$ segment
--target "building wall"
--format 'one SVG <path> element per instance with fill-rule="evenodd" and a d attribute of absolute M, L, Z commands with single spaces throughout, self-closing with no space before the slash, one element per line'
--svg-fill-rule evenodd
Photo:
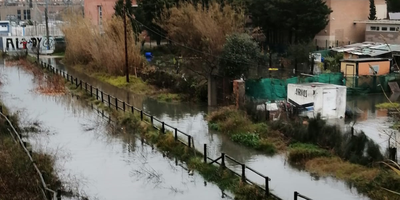
<path fill-rule="evenodd" d="M 365 24 L 354 23 L 355 20 L 367 20 L 369 13 L 369 0 L 326 0 L 327 5 L 333 10 L 329 17 L 329 23 L 326 28 L 316 35 L 317 45 L 324 48 L 326 44 L 326 40 L 328 40 L 328 46 L 336 46 L 336 41 L 339 41 L 339 45 L 358 42 L 363 42 L 365 38 Z M 377 8 L 377 17 L 382 18 L 386 18 L 386 5 L 385 0 L 375 0 L 375 4 Z"/>
<path fill-rule="evenodd" d="M 114 8 L 116 1 L 117 0 L 85 0 L 84 3 L 84 12 L 85 18 L 87 18 L 91 20 L 94 25 L 99 25 L 100 20 L 99 17 L 98 6 L 102 6 L 102 13 L 103 11 L 102 17 L 103 21 L 105 21 L 111 18 L 114 14 L 115 13 Z M 136 5 L 136 0 L 132 0 L 132 5 Z"/>
<path fill-rule="evenodd" d="M 377 76 L 378 75 L 385 75 L 389 73 L 390 71 L 390 62 L 388 61 L 382 61 L 378 62 L 363 62 L 358 64 L 358 75 L 373 75 L 371 72 L 370 68 L 369 64 L 370 65 L 373 67 L 377 66 L 379 67 Z"/>
<path fill-rule="evenodd" d="M 400 23 L 398 24 L 367 24 L 366 27 L 365 41 L 380 42 L 386 42 L 381 38 L 383 37 L 386 41 L 387 43 L 392 44 L 400 44 L 400 31 L 399 33 L 400 27 Z"/>

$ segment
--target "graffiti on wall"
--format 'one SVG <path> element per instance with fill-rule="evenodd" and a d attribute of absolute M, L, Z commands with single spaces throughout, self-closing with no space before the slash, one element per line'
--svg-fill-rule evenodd
<path fill-rule="evenodd" d="M 32 50 L 36 50 L 38 46 L 39 47 L 41 51 L 46 50 L 54 50 L 55 48 L 54 41 L 53 37 L 49 37 L 49 43 L 47 46 L 47 38 L 43 36 L 29 36 L 23 37 L 11 36 L 9 37 L 2 37 L 2 47 L 3 51 L 24 50 L 22 49 Z"/>

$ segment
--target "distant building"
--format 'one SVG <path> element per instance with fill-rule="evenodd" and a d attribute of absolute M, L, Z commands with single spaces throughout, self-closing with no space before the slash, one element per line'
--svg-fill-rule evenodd
<path fill-rule="evenodd" d="M 364 20 L 368 20 L 369 12 L 369 0 L 326 0 L 326 4 L 333 10 L 329 17 L 329 24 L 319 33 L 315 36 L 316 44 L 320 47 L 325 48 L 352 43 L 361 42 L 365 41 L 365 31 L 366 23 L 357 23 L 354 21 Z M 377 13 L 377 19 L 383 19 L 387 18 L 387 8 L 385 0 L 375 0 L 375 4 Z"/>
<path fill-rule="evenodd" d="M 87 18 L 91 20 L 94 25 L 101 25 L 103 21 L 111 18 L 114 14 L 115 13 L 114 8 L 116 1 L 117 0 L 85 0 L 84 5 L 84 14 L 85 18 Z M 135 8 L 137 5 L 136 0 L 132 0 L 132 4 Z"/>

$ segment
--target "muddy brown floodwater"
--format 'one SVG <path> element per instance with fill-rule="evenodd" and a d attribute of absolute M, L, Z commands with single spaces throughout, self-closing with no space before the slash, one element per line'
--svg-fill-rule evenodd
<path fill-rule="evenodd" d="M 205 117 L 208 113 L 215 109 L 206 106 L 186 103 L 165 103 L 134 94 L 96 80 L 62 65 L 59 60 L 49 59 L 45 59 L 44 62 L 50 62 L 59 69 L 64 70 L 78 78 L 86 81 L 96 87 L 153 115 L 165 122 L 193 136 L 196 148 L 201 151 L 204 143 L 208 144 L 210 157 L 216 157 L 223 152 L 228 154 L 265 175 L 271 178 L 270 187 L 274 193 L 285 200 L 289 200 L 293 199 L 293 192 L 296 191 L 315 200 L 368 200 L 369 198 L 357 192 L 357 190 L 347 183 L 330 177 L 317 177 L 307 172 L 293 167 L 288 164 L 284 155 L 267 156 L 232 142 L 228 138 L 209 129 Z M 349 103 L 358 104 L 366 104 L 359 109 L 364 109 L 364 113 L 377 113 L 373 106 L 377 103 L 384 102 L 384 99 L 377 96 L 363 96 L 355 98 L 348 98 Z M 377 133 L 362 123 L 366 121 L 362 117 L 358 120 L 356 128 L 364 130 L 372 139 Z M 251 180 L 264 185 L 264 180 L 258 176 L 247 171 L 246 174 Z M 235 168 L 238 173 L 242 169 L 233 163 L 226 163 Z M 381 121 L 376 121 L 375 125 L 382 125 Z M 386 121 L 389 117 L 385 117 L 378 120 Z M 342 120 L 339 124 L 343 124 L 343 130 L 346 126 Z M 388 123 L 384 123 L 383 128 L 387 127 Z M 369 120 L 375 121 L 373 118 L 368 118 Z M 365 122 L 369 125 L 371 121 Z"/>
<path fill-rule="evenodd" d="M 69 95 L 55 96 L 47 96 L 33 92 L 34 84 L 34 77 L 18 67 L 5 67 L 1 64 L 0 69 L 3 84 L 0 88 L 0 98 L 11 111 L 15 112 L 20 111 L 23 118 L 41 121 L 41 127 L 49 130 L 49 134 L 39 134 L 29 138 L 35 150 L 42 150 L 48 153 L 57 155 L 56 166 L 62 179 L 66 182 L 69 187 L 78 191 L 91 199 L 110 200 L 141 199 L 145 200 L 164 199 L 198 200 L 209 199 L 222 199 L 222 192 L 215 184 L 206 184 L 201 176 L 196 173 L 192 176 L 184 169 L 184 165 L 166 157 L 157 151 L 143 143 L 131 134 L 119 134 L 121 130 L 116 130 L 104 119 L 83 102 Z"/>

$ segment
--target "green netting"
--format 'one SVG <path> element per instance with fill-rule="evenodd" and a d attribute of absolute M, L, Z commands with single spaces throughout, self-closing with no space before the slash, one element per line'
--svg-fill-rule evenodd
<path fill-rule="evenodd" d="M 348 77 L 344 78 L 341 73 L 329 73 L 327 74 L 321 74 L 316 76 L 310 77 L 295 77 L 284 80 L 268 78 L 256 80 L 246 80 L 246 96 L 255 98 L 256 99 L 266 99 L 274 101 L 275 100 L 286 99 L 287 95 L 287 84 L 306 83 L 316 82 L 333 84 L 340 85 L 347 85 L 347 94 L 350 95 L 359 94 L 374 93 L 378 93 L 382 92 L 382 87 L 384 91 L 389 91 L 390 89 L 388 85 L 388 82 L 400 80 L 399 74 L 390 74 L 376 77 L 370 76 Z"/>
<path fill-rule="evenodd" d="M 335 84 L 339 85 L 343 85 L 343 75 L 340 73 L 331 73 L 327 74 L 322 74 L 312 77 L 295 77 L 284 80 L 278 79 L 268 78 L 256 80 L 246 80 L 246 96 L 251 97 L 258 99 L 278 100 L 282 99 L 286 99 L 287 95 L 287 84 L 306 83 L 317 82 Z"/>

